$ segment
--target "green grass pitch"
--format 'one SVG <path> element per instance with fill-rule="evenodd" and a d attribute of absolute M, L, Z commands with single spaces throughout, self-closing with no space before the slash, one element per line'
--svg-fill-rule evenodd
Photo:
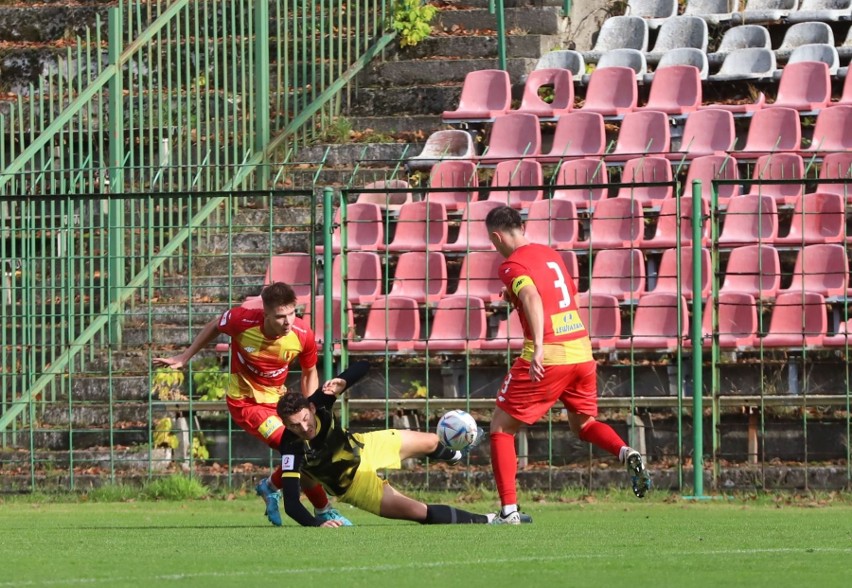
<path fill-rule="evenodd" d="M 693 502 L 658 494 L 646 501 L 611 494 L 596 498 L 558 503 L 527 503 L 524 509 L 534 517 L 534 524 L 517 527 L 469 526 L 426 526 L 385 520 L 342 506 L 356 527 L 335 529 L 304 529 L 285 522 L 285 528 L 273 528 L 266 523 L 259 500 L 246 498 L 173 501 L 139 501 L 115 503 L 34 501 L 19 498 L 0 500 L 0 588 L 37 586 L 316 586 L 485 587 L 608 586 L 677 587 L 785 586 L 852 587 L 852 505 L 847 499 L 790 503 L 776 499 Z M 495 507 L 491 500 L 461 505 L 483 513 Z"/>

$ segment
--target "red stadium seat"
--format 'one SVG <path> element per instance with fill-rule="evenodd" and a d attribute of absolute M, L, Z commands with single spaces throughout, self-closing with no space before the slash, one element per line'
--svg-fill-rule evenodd
<path fill-rule="evenodd" d="M 488 197 L 488 201 L 495 201 L 516 208 L 525 208 L 534 202 L 542 199 L 544 190 L 535 187 L 544 185 L 541 164 L 535 160 L 526 159 L 524 160 L 509 160 L 498 163 L 495 169 L 491 184 L 491 190 Z"/>
<path fill-rule="evenodd" d="M 517 111 L 533 114 L 542 119 L 552 119 L 568 112 L 573 108 L 574 96 L 573 76 L 570 70 L 558 68 L 536 69 L 529 73 L 525 85 L 521 104 Z M 552 87 L 552 102 L 546 102 L 539 96 L 539 90 L 543 87 Z"/>
<path fill-rule="evenodd" d="M 686 180 L 684 184 L 684 195 L 691 195 L 693 190 L 693 183 L 696 179 L 701 181 L 702 198 L 710 202 L 712 198 L 713 180 L 739 180 L 738 161 L 731 155 L 707 155 L 695 158 L 688 168 Z M 725 208 L 731 198 L 741 195 L 741 186 L 737 184 L 726 184 L 717 186 L 717 200 L 719 208 Z"/>
<path fill-rule="evenodd" d="M 663 157 L 655 156 L 649 156 L 627 160 L 623 170 L 622 177 L 622 183 L 647 183 L 672 182 L 673 177 L 671 164 L 669 160 Z M 635 200 L 645 207 L 659 206 L 663 200 L 672 198 L 674 194 L 674 185 L 663 185 L 661 186 L 649 186 L 621 187 L 617 194 L 617 198 L 627 198 Z"/>
<path fill-rule="evenodd" d="M 734 149 L 736 137 L 733 115 L 728 111 L 716 109 L 693 111 L 686 119 L 679 149 L 672 151 L 666 156 L 673 160 L 690 159 L 703 156 L 719 155 Z"/>
<path fill-rule="evenodd" d="M 799 292 L 804 291 L 815 292 L 828 297 L 846 297 L 848 292 L 848 260 L 845 246 L 838 244 L 816 244 L 805 246 L 799 250 L 792 276 L 792 282 L 788 288 L 780 292 Z"/>
<path fill-rule="evenodd" d="M 753 116 L 750 123 L 746 143 L 742 150 L 744 155 L 757 156 L 763 154 L 773 154 L 780 151 L 796 151 L 800 149 L 801 141 L 801 128 L 798 111 L 790 108 L 778 107 L 774 108 L 765 108 L 756 112 Z"/>
<path fill-rule="evenodd" d="M 392 285 L 389 296 L 399 296 L 411 298 L 421 304 L 437 302 L 446 296 L 447 284 L 447 264 L 442 252 L 407 252 L 400 255 L 397 264 Z"/>
<path fill-rule="evenodd" d="M 693 295 L 693 246 L 685 246 L 680 249 L 668 249 L 664 251 L 660 264 L 656 283 L 653 292 L 658 293 L 666 292 L 677 293 L 679 288 L 681 294 L 689 301 Z M 702 288 L 699 297 L 704 298 L 709 295 L 712 281 L 712 269 L 710 253 L 708 249 L 702 247 L 701 254 Z"/>
<path fill-rule="evenodd" d="M 852 105 L 839 105 L 834 107 L 822 109 L 817 117 L 809 150 L 823 153 L 834 152 L 844 152 L 852 150 Z"/>
<path fill-rule="evenodd" d="M 605 155 L 608 161 L 622 161 L 644 155 L 669 153 L 670 147 L 669 117 L 663 112 L 651 110 L 641 110 L 626 114 L 621 124 L 616 144 L 611 154 Z"/>
<path fill-rule="evenodd" d="M 426 201 L 443 204 L 448 211 L 463 209 L 469 202 L 478 200 L 478 193 L 476 189 L 479 185 L 476 165 L 473 161 L 455 160 L 438 162 L 430 171 L 429 187 L 441 189 L 440 191 L 429 191 Z"/>
<path fill-rule="evenodd" d="M 414 342 L 415 351 L 446 352 L 463 352 L 468 349 L 479 349 L 481 342 L 485 339 L 487 324 L 484 301 L 480 298 L 460 296 L 449 296 L 441 299 L 436 310 L 428 340 L 424 341 L 419 340 Z"/>
<path fill-rule="evenodd" d="M 508 72 L 501 70 L 476 70 L 468 73 L 465 78 L 457 110 L 443 112 L 442 120 L 452 122 L 475 121 L 491 121 L 502 114 L 509 110 L 511 102 L 511 84 Z"/>
<path fill-rule="evenodd" d="M 660 205 L 660 211 L 654 235 L 652 238 L 643 240 L 641 246 L 645 248 L 656 248 L 663 249 L 676 247 L 679 243 L 683 245 L 691 245 L 693 234 L 693 216 L 692 211 L 693 199 L 690 195 L 679 198 L 670 198 L 662 201 Z M 709 214 L 709 206 L 706 200 L 701 199 L 701 216 L 699 221 L 702 225 L 701 233 L 702 237 L 701 244 L 705 246 L 709 244 L 709 223 L 705 222 Z M 680 206 L 680 218 L 678 221 L 678 206 Z"/>
<path fill-rule="evenodd" d="M 820 179 L 843 179 L 852 180 L 852 152 L 851 151 L 826 154 L 821 165 L 819 176 Z M 835 193 L 843 196 L 846 200 L 847 204 L 852 204 L 852 181 L 845 183 L 841 182 L 833 183 L 821 183 L 817 185 L 817 191 Z"/>
<path fill-rule="evenodd" d="M 557 249 L 571 249 L 579 236 L 579 220 L 574 203 L 566 200 L 539 200 L 531 205 L 528 212 L 525 228 L 526 237 L 532 242 L 549 245 Z"/>
<path fill-rule="evenodd" d="M 627 338 L 618 340 L 615 346 L 619 349 L 631 349 L 669 351 L 676 351 L 681 340 L 688 336 L 689 328 L 687 305 L 685 299 L 670 292 L 658 293 L 652 292 L 644 294 L 640 299 L 636 309 L 632 327 L 632 335 Z"/>
<path fill-rule="evenodd" d="M 537 157 L 540 153 L 541 145 L 541 132 L 538 119 L 535 115 L 524 113 L 512 113 L 498 117 L 492 126 L 487 149 L 480 159 L 483 163 L 494 164 L 506 160 Z"/>
<path fill-rule="evenodd" d="M 828 105 L 831 97 L 831 81 L 828 64 L 815 61 L 800 61 L 787 64 L 782 71 L 777 94 L 777 98 L 773 104 L 765 104 L 765 108 L 784 107 L 794 109 L 798 111 L 818 111 Z"/>
<path fill-rule="evenodd" d="M 701 73 L 698 68 L 692 65 L 671 65 L 663 68 L 658 68 L 654 74 L 647 104 L 640 110 L 651 110 L 660 111 L 670 115 L 680 115 L 693 112 L 701 105 L 702 99 Z"/>
<path fill-rule="evenodd" d="M 501 320 L 498 324 L 498 328 L 494 337 L 481 342 L 481 349 L 491 351 L 516 351 L 523 348 L 524 337 L 518 311 L 510 309 L 509 315 L 507 320 Z"/>
<path fill-rule="evenodd" d="M 608 175 L 605 163 L 600 159 L 581 158 L 566 161 L 560 165 L 555 182 L 555 186 L 577 186 L 585 184 L 608 184 Z M 561 187 L 553 190 L 552 200 L 565 200 L 573 202 L 578 210 L 591 209 L 597 201 L 607 197 L 607 186 L 602 187 L 578 188 Z"/>
<path fill-rule="evenodd" d="M 772 245 L 746 245 L 732 250 L 729 257 L 723 283 L 720 289 L 720 293 L 737 292 L 749 294 L 758 299 L 773 299 L 780 287 L 781 270 L 779 253 Z"/>
<path fill-rule="evenodd" d="M 644 216 L 641 203 L 633 199 L 627 198 L 608 198 L 598 202 L 592 214 L 590 225 L 590 238 L 583 242 L 578 242 L 578 246 L 591 247 L 596 249 L 617 248 L 629 248 L 638 247 L 644 235 Z"/>
<path fill-rule="evenodd" d="M 821 345 L 826 334 L 827 328 L 827 316 L 825 302 L 823 295 L 815 292 L 790 291 L 779 294 L 773 308 L 768 334 L 758 343 L 765 347 L 815 347 Z"/>
<path fill-rule="evenodd" d="M 349 348 L 351 352 L 375 352 L 412 350 L 414 341 L 420 337 L 420 316 L 418 304 L 414 299 L 403 297 L 380 297 L 373 302 L 368 313 L 364 336 L 359 340 L 350 341 Z"/>
<path fill-rule="evenodd" d="M 589 334 L 593 349 L 607 351 L 614 350 L 621 335 L 621 313 L 618 300 L 616 297 L 605 294 L 593 293 L 578 293 L 575 299 L 579 310 L 580 317 Z"/>
<path fill-rule="evenodd" d="M 314 261 L 308 253 L 287 253 L 273 256 L 270 260 L 264 279 L 264 286 L 276 282 L 284 282 L 291 286 L 298 297 L 310 296 L 316 286 L 316 272 Z"/>
<path fill-rule="evenodd" d="M 758 243 L 773 244 L 777 238 L 778 232 L 778 220 L 777 205 L 775 199 L 771 195 L 748 194 L 730 199 L 723 218 L 724 222 L 718 241 L 719 245 L 726 246 L 737 246 Z"/>
<path fill-rule="evenodd" d="M 495 251 L 482 251 L 480 252 L 471 252 L 463 259 L 457 288 L 453 294 L 458 295 L 481 298 L 487 303 L 493 303 L 501 300 L 501 292 L 504 286 L 498 275 L 498 269 L 504 259 L 501 254 Z"/>
<path fill-rule="evenodd" d="M 793 205 L 803 192 L 803 183 L 772 183 L 776 180 L 796 180 L 804 177 L 804 163 L 802 158 L 799 154 L 791 153 L 774 153 L 758 157 L 753 170 L 752 179 L 758 181 L 751 184 L 748 193 L 770 195 L 777 200 L 779 204 Z"/>
<path fill-rule="evenodd" d="M 717 318 L 719 346 L 724 349 L 740 349 L 752 347 L 755 343 L 758 327 L 757 307 L 755 299 L 751 294 L 740 292 L 720 292 L 718 297 Z M 713 299 L 708 299 L 703 314 L 702 332 L 704 337 L 704 345 L 709 346 L 712 342 L 713 328 L 711 311 L 714 303 Z"/>
<path fill-rule="evenodd" d="M 387 209 L 396 210 L 404 204 L 413 201 L 412 193 L 407 191 L 410 187 L 407 181 L 401 180 L 389 180 L 372 182 L 365 185 L 363 189 L 378 190 L 382 189 L 393 190 L 407 190 L 404 192 L 399 191 L 389 192 L 365 192 L 359 193 L 356 202 L 361 203 L 372 203 L 377 205 L 383 210 Z"/>
<path fill-rule="evenodd" d="M 617 66 L 595 69 L 591 74 L 587 89 L 585 102 L 580 111 L 598 113 L 604 116 L 619 116 L 629 113 L 637 107 L 638 93 L 636 73 L 631 67 Z"/>
<path fill-rule="evenodd" d="M 350 304 L 346 304 L 346 315 L 342 318 L 342 304 L 340 298 L 333 298 L 332 311 L 332 337 L 336 341 L 347 338 L 354 333 L 355 326 L 353 309 Z M 313 328 L 318 347 L 322 349 L 325 337 L 324 328 L 325 321 L 324 310 L 325 305 L 323 296 L 317 296 L 315 300 L 314 312 L 311 313 L 310 301 L 306 299 L 305 304 L 304 319 L 310 321 L 312 317 Z M 335 348 L 340 347 L 336 343 Z M 345 328 L 341 327 L 345 324 Z"/>
<path fill-rule="evenodd" d="M 603 249 L 596 253 L 592 266 L 590 292 L 597 294 L 604 294 L 613 296 L 620 300 L 637 299 L 645 292 L 646 276 L 645 258 L 639 249 L 619 249 Z"/>
<path fill-rule="evenodd" d="M 355 203 L 347 205 L 347 250 L 362 250 L 375 251 L 383 245 L 384 235 L 383 213 L 380 207 L 373 203 Z M 339 207 L 335 213 L 334 222 L 335 228 L 332 234 L 332 252 L 337 253 L 341 252 L 340 233 L 341 214 Z M 317 247 L 317 253 L 322 253 L 324 245 Z"/>
<path fill-rule="evenodd" d="M 607 146 L 605 127 L 603 117 L 600 113 L 573 111 L 559 117 L 554 134 L 550 151 L 546 154 L 539 157 L 539 161 L 547 163 L 554 163 L 579 157 L 602 156 Z"/>
<path fill-rule="evenodd" d="M 839 243 L 845 239 L 846 212 L 845 199 L 839 194 L 818 192 L 802 195 L 796 202 L 789 232 L 787 236 L 776 239 L 776 244 L 799 245 L 823 243 Z"/>
<path fill-rule="evenodd" d="M 382 279 L 381 260 L 378 254 L 374 252 L 358 251 L 352 251 L 347 254 L 347 299 L 350 304 L 369 304 L 381 294 Z M 332 293 L 334 298 L 341 298 L 342 264 L 341 254 L 334 257 L 332 273 L 333 282 Z"/>
<path fill-rule="evenodd" d="M 485 225 L 485 219 L 489 211 L 502 205 L 498 201 L 479 201 L 470 202 L 464 210 L 460 223 L 458 235 L 456 240 L 443 246 L 445 251 L 454 252 L 465 252 L 471 250 L 495 250 Z"/>
<path fill-rule="evenodd" d="M 448 232 L 447 212 L 443 204 L 429 201 L 407 203 L 400 208 L 393 239 L 386 249 L 391 252 L 418 251 L 433 250 L 440 251 L 446 243 Z M 381 249 L 386 248 L 382 244 Z"/>

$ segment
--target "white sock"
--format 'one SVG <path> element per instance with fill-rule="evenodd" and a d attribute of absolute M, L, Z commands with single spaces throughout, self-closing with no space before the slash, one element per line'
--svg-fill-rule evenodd
<path fill-rule="evenodd" d="M 517 504 L 508 504 L 502 506 L 501 512 L 501 516 L 505 517 L 518 510 Z"/>
<path fill-rule="evenodd" d="M 627 455 L 627 454 L 630 450 L 629 446 L 624 446 L 620 449 L 618 458 L 621 463 L 625 463 Z"/>

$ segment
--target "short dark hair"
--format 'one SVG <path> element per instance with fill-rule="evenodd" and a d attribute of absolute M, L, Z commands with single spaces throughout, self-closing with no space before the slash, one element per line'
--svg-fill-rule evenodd
<path fill-rule="evenodd" d="M 296 294 L 291 286 L 283 282 L 275 282 L 264 287 L 260 294 L 265 308 L 276 308 L 282 306 L 295 305 L 297 300 Z"/>
<path fill-rule="evenodd" d="M 282 420 L 289 416 L 299 413 L 302 410 L 306 408 L 310 408 L 311 404 L 307 398 L 298 393 L 293 392 L 289 392 L 281 397 L 278 402 L 276 407 L 277 413 Z"/>
<path fill-rule="evenodd" d="M 523 230 L 523 219 L 518 211 L 508 206 L 500 206 L 491 210 L 487 215 L 485 221 L 488 232 L 497 231 L 510 231 L 515 229 L 519 230 Z"/>

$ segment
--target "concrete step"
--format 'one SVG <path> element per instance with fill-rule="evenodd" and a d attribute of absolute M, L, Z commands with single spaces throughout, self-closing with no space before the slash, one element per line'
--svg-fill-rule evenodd
<path fill-rule="evenodd" d="M 527 8 L 505 8 L 505 25 L 507 31 L 522 31 L 529 34 L 546 35 L 557 35 L 566 31 L 567 25 L 567 19 L 563 18 L 561 6 L 544 6 L 533 9 Z M 431 25 L 435 28 L 451 31 L 454 26 L 462 28 L 467 31 L 497 30 L 496 16 L 481 8 L 440 11 Z"/>
<path fill-rule="evenodd" d="M 71 405 L 71 407 L 55 404 L 47 407 L 41 417 L 41 422 L 52 427 L 66 427 L 70 426 L 75 429 L 81 429 L 89 427 L 106 427 L 113 423 L 130 423 L 139 424 L 148 422 L 150 408 L 147 402 L 129 403 L 114 403 L 112 407 L 105 403 L 100 402 L 96 403 Z M 165 413 L 153 415 L 155 420 L 162 417 Z M 122 429 L 119 425 L 118 430 Z"/>
<path fill-rule="evenodd" d="M 414 46 L 400 50 L 399 59 L 419 59 L 435 57 L 494 58 L 498 55 L 497 36 L 471 35 L 462 36 L 431 36 Z M 506 51 L 508 57 L 526 57 L 538 59 L 541 55 L 560 46 L 561 40 L 560 35 L 543 35 L 530 34 L 526 35 L 508 35 Z"/>
<path fill-rule="evenodd" d="M 357 164 L 384 165 L 391 165 L 405 155 L 410 155 L 413 149 L 417 148 L 415 144 L 405 143 L 350 143 L 346 144 L 321 144 L 303 149 L 298 152 L 297 159 L 305 161 L 320 161 L 325 157 L 325 166 L 342 166 L 353 167 Z M 390 92 L 396 89 L 388 88 Z"/>
<path fill-rule="evenodd" d="M 74 430 L 72 435 L 66 427 L 53 430 L 40 430 L 33 433 L 33 443 L 39 450 L 58 451 L 67 451 L 73 448 L 75 452 L 80 448 L 104 448 L 103 451 L 108 452 L 110 446 L 121 450 L 128 447 L 131 452 L 135 446 L 138 457 L 130 461 L 128 467 L 137 467 L 141 460 L 147 459 L 148 451 L 148 446 L 151 436 L 147 425 L 142 428 L 115 428 L 111 431 L 107 426 L 90 426 L 86 429 Z M 27 436 L 20 446 L 29 447 L 29 439 Z M 155 456 L 162 455 L 155 448 Z"/>
<path fill-rule="evenodd" d="M 469 72 L 485 69 L 495 69 L 499 67 L 498 59 L 424 59 L 378 63 L 367 76 L 369 86 L 408 86 L 426 84 L 439 84 L 453 82 L 462 83 Z M 507 60 L 507 70 L 513 83 L 519 83 L 535 66 L 537 58 L 513 58 Z"/>
<path fill-rule="evenodd" d="M 354 129 L 362 130 L 369 128 L 381 133 L 408 132 L 422 132 L 424 139 L 436 130 L 448 128 L 441 121 L 440 115 L 417 115 L 399 114 L 388 116 L 360 116 L 350 117 Z M 413 154 L 420 153 L 420 148 L 412 148 Z"/>
<path fill-rule="evenodd" d="M 150 395 L 150 383 L 147 375 L 116 375 L 112 377 L 92 376 L 83 376 L 79 375 L 74 377 L 71 389 L 71 399 L 72 405 L 77 402 L 89 403 L 94 402 L 123 401 L 133 400 L 146 402 Z"/>
<path fill-rule="evenodd" d="M 384 113 L 404 113 L 410 115 L 438 115 L 447 110 L 454 110 L 458 104 L 462 88 L 461 84 L 454 83 L 450 85 L 394 86 L 388 87 L 360 87 L 352 95 L 351 102 L 344 107 L 348 116 L 375 116 Z"/>
<path fill-rule="evenodd" d="M 74 449 L 71 453 L 67 450 L 56 450 L 38 451 L 35 457 L 40 462 L 52 464 L 56 466 L 66 467 L 72 464 L 76 467 L 102 467 L 108 469 L 114 466 L 117 470 L 140 469 L 146 469 L 150 463 L 156 469 L 157 462 L 166 462 L 171 455 L 164 449 L 156 448 L 150 451 L 146 448 L 114 447 L 108 447 L 108 441 L 100 446 L 89 446 L 85 449 Z M 29 468 L 31 454 L 27 451 L 17 451 L 5 450 L 0 453 L 0 459 L 3 463 L 15 468 Z M 75 446 L 78 441 L 75 434 Z"/>

